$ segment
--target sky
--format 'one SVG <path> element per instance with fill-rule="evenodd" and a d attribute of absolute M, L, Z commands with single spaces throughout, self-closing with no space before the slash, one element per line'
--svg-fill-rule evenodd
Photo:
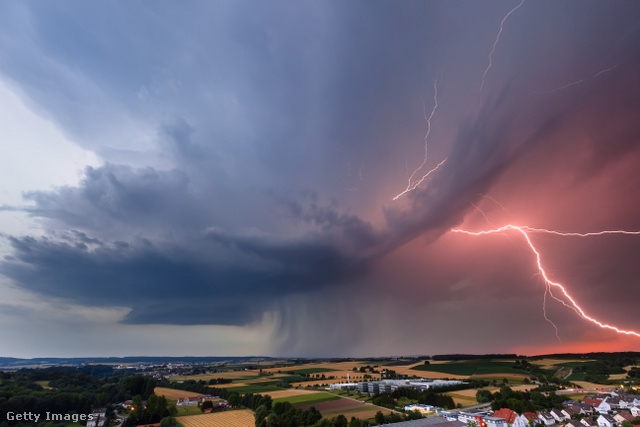
<path fill-rule="evenodd" d="M 423 355 L 454 353 L 515 353 L 529 355 L 557 352 L 640 351 L 639 233 L 640 229 L 640 27 L 638 2 L 529 0 L 397 2 L 334 1 L 88 3 L 77 1 L 0 3 L 0 337 L 0 356 L 19 357 L 168 355 L 339 357 Z"/>

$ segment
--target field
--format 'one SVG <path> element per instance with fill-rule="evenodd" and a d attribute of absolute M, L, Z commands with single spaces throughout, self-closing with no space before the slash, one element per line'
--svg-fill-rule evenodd
<path fill-rule="evenodd" d="M 372 405 L 363 403 L 352 399 L 340 399 L 338 400 L 327 401 L 315 404 L 311 404 L 297 407 L 300 409 L 307 410 L 313 406 L 326 418 L 330 418 L 343 413 L 349 420 L 352 416 L 361 419 L 366 419 L 373 418 L 378 411 L 380 411 L 384 414 L 391 414 L 390 410 Z"/>
<path fill-rule="evenodd" d="M 173 389 L 158 387 L 154 388 L 154 393 L 159 396 L 164 395 L 167 400 L 177 400 L 181 398 L 191 397 L 195 397 L 201 395 L 198 393 L 192 392 Z"/>
<path fill-rule="evenodd" d="M 580 359 L 557 359 L 546 358 L 539 360 L 533 360 L 529 363 L 537 365 L 544 369 L 551 369 L 559 367 L 558 365 L 561 365 L 569 367 L 577 367 L 582 365 L 586 363 L 594 362 L 594 360 Z"/>
<path fill-rule="evenodd" d="M 340 398 L 340 397 L 330 393 L 316 392 L 317 393 L 300 394 L 298 395 L 276 398 L 273 399 L 274 403 L 279 402 L 283 402 L 285 401 L 290 403 L 294 406 L 299 407 L 297 406 L 311 405 L 322 402 L 334 400 L 345 400 Z"/>
<path fill-rule="evenodd" d="M 411 370 L 416 370 L 430 372 L 437 372 L 447 374 L 462 376 L 478 376 L 482 377 L 506 374 L 518 374 L 518 376 L 526 376 L 527 372 L 519 369 L 513 368 L 513 362 L 509 361 L 479 360 L 475 361 L 467 361 L 444 363 L 440 364 L 418 365 L 414 366 Z"/>
<path fill-rule="evenodd" d="M 263 395 L 268 395 L 272 397 L 272 399 L 276 399 L 304 395 L 317 393 L 312 391 L 293 389 L 285 389 L 285 390 L 265 392 L 259 393 Z"/>
<path fill-rule="evenodd" d="M 176 418 L 177 421 L 185 427 L 255 427 L 255 421 L 253 412 L 249 410 L 233 410 L 231 411 L 227 411 L 209 414 L 196 415 Z"/>
<path fill-rule="evenodd" d="M 283 390 L 283 388 L 276 387 L 272 385 L 251 384 L 247 384 L 242 386 L 238 386 L 234 385 L 225 389 L 230 392 L 235 392 L 239 394 L 254 393 L 267 393 L 273 391 Z"/>

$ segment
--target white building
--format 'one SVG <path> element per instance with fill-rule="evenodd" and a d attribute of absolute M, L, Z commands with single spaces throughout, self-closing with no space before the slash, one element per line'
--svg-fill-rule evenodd
<path fill-rule="evenodd" d="M 598 426 L 601 427 L 616 427 L 616 423 L 614 419 L 610 415 L 606 414 L 601 414 L 597 419 Z"/>

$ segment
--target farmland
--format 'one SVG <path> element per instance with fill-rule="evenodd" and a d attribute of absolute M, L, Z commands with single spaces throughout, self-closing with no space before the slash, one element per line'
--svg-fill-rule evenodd
<path fill-rule="evenodd" d="M 181 398 L 194 397 L 198 396 L 201 394 L 192 392 L 167 388 L 157 387 L 154 389 L 154 393 L 159 396 L 164 396 L 168 400 L 177 400 Z"/>
<path fill-rule="evenodd" d="M 317 392 L 315 393 L 311 393 L 291 396 L 276 398 L 274 398 L 274 402 L 283 402 L 285 401 L 290 403 L 294 406 L 299 407 L 297 406 L 311 405 L 322 402 L 334 400 L 341 400 L 340 397 L 330 393 Z"/>
<path fill-rule="evenodd" d="M 263 395 L 267 394 L 274 399 L 284 398 L 288 397 L 304 395 L 313 394 L 318 392 L 313 391 L 293 389 L 287 389 L 285 390 L 265 392 L 259 393 Z"/>
<path fill-rule="evenodd" d="M 392 412 L 385 408 L 381 408 L 370 404 L 366 404 L 353 399 L 346 399 L 343 398 L 335 400 L 327 401 L 314 404 L 309 404 L 297 407 L 300 409 L 306 410 L 313 406 L 322 413 L 323 417 L 330 418 L 343 413 L 347 418 L 354 417 L 361 419 L 373 418 L 378 411 L 381 411 L 384 415 L 389 414 Z"/>
<path fill-rule="evenodd" d="M 185 427 L 251 427 L 255 426 L 255 422 L 253 412 L 249 410 L 233 410 L 209 414 L 205 414 L 179 417 L 175 419 Z"/>
<path fill-rule="evenodd" d="M 465 361 L 424 365 L 417 365 L 410 369 L 414 370 L 432 372 L 437 372 L 447 374 L 462 376 L 489 376 L 497 374 L 514 374 L 527 375 L 527 372 L 513 367 L 513 362 L 509 361 L 479 360 L 475 361 Z"/>

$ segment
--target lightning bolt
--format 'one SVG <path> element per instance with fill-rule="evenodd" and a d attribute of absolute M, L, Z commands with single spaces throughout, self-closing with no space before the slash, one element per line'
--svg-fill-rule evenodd
<path fill-rule="evenodd" d="M 547 296 L 548 294 L 552 296 L 553 297 L 552 293 L 551 292 L 548 283 L 545 287 L 545 292 L 543 298 L 543 315 L 546 321 L 548 322 L 554 327 L 556 336 L 560 342 L 562 342 L 559 335 L 559 330 L 556 324 L 547 316 L 546 305 Z"/>
<path fill-rule="evenodd" d="M 431 130 L 431 121 L 438 107 L 438 97 L 437 80 L 434 80 L 434 104 L 429 115 L 427 116 L 426 104 L 424 107 L 424 115 L 427 126 L 427 130 L 424 139 L 424 146 L 425 154 L 422 163 L 413 172 L 409 177 L 406 189 L 393 198 L 394 201 L 401 197 L 405 194 L 415 189 L 443 164 L 445 163 L 447 159 L 443 160 L 436 166 L 425 174 L 417 181 L 413 182 L 416 175 L 426 164 L 428 157 L 428 140 Z"/>
<path fill-rule="evenodd" d="M 550 90 L 542 92 L 540 93 L 547 94 L 552 93 L 569 88 L 569 87 L 580 84 L 586 81 L 597 77 L 603 74 L 611 71 L 617 67 L 617 65 L 608 68 L 600 71 L 592 76 L 578 80 L 557 88 Z"/>
<path fill-rule="evenodd" d="M 491 51 L 489 55 L 489 63 L 483 74 L 481 84 L 479 91 L 480 95 L 485 83 L 485 79 L 488 72 L 492 66 L 492 58 L 500 39 L 503 29 L 504 24 L 510 15 L 522 6 L 525 1 L 526 0 L 522 0 L 519 4 L 508 12 L 502 20 L 494 43 Z"/>
<path fill-rule="evenodd" d="M 604 329 L 612 330 L 620 334 L 630 335 L 635 336 L 640 338 L 640 332 L 625 330 L 602 322 L 586 314 L 585 312 L 570 295 L 562 284 L 552 281 L 549 277 L 542 264 L 540 252 L 536 248 L 532 242 L 529 233 L 545 233 L 563 236 L 570 236 L 581 237 L 598 236 L 611 234 L 640 235 L 640 231 L 608 230 L 598 232 L 584 233 L 568 233 L 551 230 L 533 228 L 525 226 L 518 226 L 509 224 L 498 228 L 489 230 L 474 232 L 461 229 L 452 229 L 451 232 L 466 234 L 472 236 L 479 236 L 502 233 L 510 231 L 515 231 L 521 234 L 535 256 L 538 270 L 546 285 L 544 306 L 545 314 L 545 318 L 553 324 L 546 316 L 546 294 L 548 291 L 550 296 L 567 307 L 572 309 L 582 318 Z M 565 301 L 553 295 L 552 288 L 556 288 L 564 296 Z"/>

